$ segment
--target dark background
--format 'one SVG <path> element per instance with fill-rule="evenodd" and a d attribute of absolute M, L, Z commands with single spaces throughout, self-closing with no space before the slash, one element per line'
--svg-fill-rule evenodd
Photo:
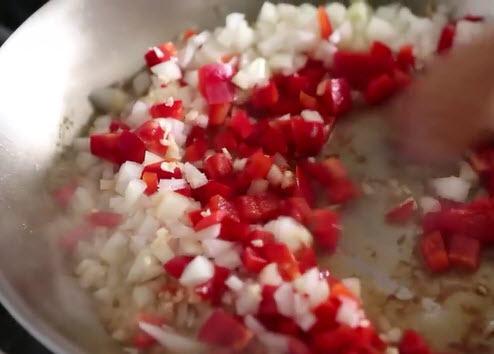
<path fill-rule="evenodd" d="M 23 329 L 16 322 L 0 304 L 0 350 L 8 354 L 50 354 L 51 352 L 46 349 L 34 339 Z M 0 46 L 15 29 L 21 24 L 34 12 L 47 1 L 42 0 L 0 0 Z"/>

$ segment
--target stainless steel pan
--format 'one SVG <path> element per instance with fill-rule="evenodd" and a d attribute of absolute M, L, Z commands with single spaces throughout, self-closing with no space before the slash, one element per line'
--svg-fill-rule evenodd
<path fill-rule="evenodd" d="M 252 16 L 260 7 L 261 0 L 174 0 L 53 0 L 31 17 L 6 43 L 0 50 L 0 300 L 23 326 L 55 353 L 111 353 L 119 351 L 105 333 L 92 313 L 89 300 L 65 270 L 59 255 L 46 240 L 54 236 L 46 232 L 46 223 L 54 216 L 45 192 L 45 175 L 52 168 L 55 157 L 75 135 L 90 115 L 91 109 L 87 97 L 91 89 L 107 85 L 132 73 L 141 65 L 143 52 L 148 46 L 166 40 L 188 27 L 210 28 L 220 24 L 225 14 L 236 10 Z M 356 207 L 347 212 L 347 231 L 341 247 L 342 251 L 330 261 L 337 274 L 348 276 L 356 273 L 364 279 L 370 312 L 376 319 L 383 313 L 392 321 L 402 320 L 406 325 L 423 326 L 422 321 L 399 314 L 417 311 L 413 306 L 409 310 L 382 295 L 377 289 L 389 280 L 407 287 L 420 300 L 432 290 L 425 285 L 435 282 L 425 277 L 418 281 L 413 267 L 403 272 L 396 272 L 400 265 L 397 248 L 390 246 L 402 234 L 412 234 L 414 230 L 386 228 L 382 222 L 382 216 L 389 200 L 385 197 L 366 198 Z M 370 112 L 365 135 L 357 123 L 341 127 L 341 134 L 353 135 L 353 148 L 339 147 L 355 175 L 370 175 L 377 179 L 386 179 L 391 176 L 410 181 L 410 187 L 415 188 L 422 173 L 394 168 L 388 162 L 388 153 L 381 141 L 382 131 L 378 117 L 383 112 Z M 494 4 L 488 0 L 470 1 L 461 3 L 461 11 L 494 12 Z M 458 324 L 452 323 L 447 329 L 453 338 L 467 333 Z M 489 273 L 489 269 L 482 269 L 478 274 L 464 283 L 472 286 Z M 473 305 L 487 313 L 492 305 L 489 300 L 480 300 Z M 368 156 L 366 164 L 355 163 L 355 150 Z M 424 7 L 424 1 L 409 1 L 418 9 Z M 453 275 L 448 278 L 453 282 L 463 278 Z M 470 301 L 460 298 L 455 301 L 462 303 Z M 435 338 L 441 346 L 447 342 Z M 413 257 L 404 255 L 407 261 Z"/>

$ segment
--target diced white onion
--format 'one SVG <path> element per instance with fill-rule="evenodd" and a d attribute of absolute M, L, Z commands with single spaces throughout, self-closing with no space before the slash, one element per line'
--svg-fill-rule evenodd
<path fill-rule="evenodd" d="M 261 271 L 259 275 L 259 281 L 261 284 L 268 285 L 272 285 L 276 286 L 281 284 L 283 281 L 278 271 L 278 267 L 276 263 L 271 263 L 267 265 L 261 270 Z"/>
<path fill-rule="evenodd" d="M 232 270 L 242 265 L 242 262 L 238 251 L 234 249 L 231 249 L 221 254 L 215 258 L 215 263 L 218 265 L 226 268 Z"/>
<path fill-rule="evenodd" d="M 252 88 L 257 85 L 261 85 L 267 82 L 270 77 L 269 68 L 265 59 L 263 58 L 257 58 L 245 67 L 238 71 L 236 75 L 232 78 L 232 82 L 243 90 Z"/>
<path fill-rule="evenodd" d="M 127 161 L 121 165 L 116 182 L 116 190 L 119 194 L 123 195 L 128 185 L 131 180 L 140 179 L 142 174 L 143 166 L 140 164 L 131 161 Z"/>
<path fill-rule="evenodd" d="M 270 183 L 266 180 L 262 179 L 256 179 L 251 182 L 251 184 L 248 189 L 247 192 L 248 195 L 260 195 L 264 194 L 268 190 L 269 184 Z"/>
<path fill-rule="evenodd" d="M 292 317 L 295 311 L 294 306 L 294 295 L 292 286 L 288 283 L 283 283 L 278 287 L 273 296 L 276 303 L 277 308 L 280 314 L 288 317 Z"/>
<path fill-rule="evenodd" d="M 163 221 L 167 221 L 176 220 L 184 214 L 191 204 L 191 201 L 186 197 L 178 193 L 170 191 L 165 191 L 163 192 L 159 192 L 162 196 L 161 202 L 158 206 L 156 213 L 157 218 Z"/>
<path fill-rule="evenodd" d="M 173 179 L 163 179 L 159 181 L 158 187 L 160 191 L 168 191 L 166 190 L 172 191 L 179 190 L 187 187 L 188 186 L 187 182 L 183 179 L 177 179 L 171 178 Z"/>
<path fill-rule="evenodd" d="M 301 113 L 302 118 L 306 121 L 311 122 L 318 122 L 322 123 L 324 122 L 319 112 L 311 110 L 303 110 Z"/>
<path fill-rule="evenodd" d="M 199 188 L 205 185 L 208 181 L 205 175 L 201 172 L 193 165 L 188 162 L 184 164 L 184 169 L 183 169 L 185 176 L 185 178 L 192 188 L 195 189 Z"/>
<path fill-rule="evenodd" d="M 471 185 L 466 181 L 458 177 L 450 176 L 451 177 L 438 178 L 431 180 L 431 185 L 434 189 L 437 196 L 454 201 L 459 202 L 465 202 L 468 196 L 469 190 Z"/>
<path fill-rule="evenodd" d="M 196 232 L 194 237 L 198 240 L 204 240 L 217 238 L 219 236 L 221 228 L 221 224 L 215 224 Z"/>
<path fill-rule="evenodd" d="M 239 292 L 244 286 L 244 282 L 234 275 L 230 275 L 225 282 L 225 286 L 226 285 L 232 290 L 236 292 Z"/>
<path fill-rule="evenodd" d="M 156 65 L 151 68 L 151 72 L 159 77 L 165 84 L 182 78 L 181 70 L 176 60 L 172 59 L 165 62 Z"/>
<path fill-rule="evenodd" d="M 188 337 L 184 336 L 174 333 L 170 330 L 166 330 L 162 328 L 140 321 L 139 324 L 139 328 L 145 332 L 159 343 L 164 347 L 171 351 L 176 352 L 182 352 L 195 353 L 202 352 L 206 349 L 203 345 L 193 340 Z"/>
<path fill-rule="evenodd" d="M 436 212 L 441 210 L 441 206 L 440 202 L 436 199 L 429 196 L 424 196 L 419 199 L 419 204 L 421 209 L 424 214 L 431 212 Z"/>
<path fill-rule="evenodd" d="M 214 266 L 211 261 L 206 258 L 202 256 L 196 256 L 185 268 L 179 280 L 179 281 L 183 286 L 192 287 L 203 283 L 212 278 L 214 274 Z"/>
<path fill-rule="evenodd" d="M 208 257 L 215 258 L 224 253 L 232 249 L 234 245 L 234 243 L 232 242 L 219 239 L 215 238 L 210 238 L 212 239 L 206 239 L 202 242 L 204 249 L 205 253 Z"/>
<path fill-rule="evenodd" d="M 280 217 L 267 223 L 264 227 L 265 230 L 273 233 L 278 241 L 286 244 L 291 251 L 294 252 L 303 247 L 312 245 L 312 238 L 311 234 L 304 226 L 300 224 L 291 217 L 284 216 L 280 216 Z"/>
<path fill-rule="evenodd" d="M 348 299 L 342 299 L 341 298 L 342 302 L 338 310 L 335 318 L 337 322 L 348 325 L 349 327 L 354 328 L 359 325 L 360 317 L 358 311 L 358 307 L 356 302 L 352 300 Z"/>
<path fill-rule="evenodd" d="M 241 316 L 244 316 L 250 314 L 257 314 L 259 305 L 262 300 L 262 290 L 260 284 L 247 284 L 244 288 L 238 295 L 235 305 L 236 307 L 236 313 Z"/>
<path fill-rule="evenodd" d="M 146 183 L 143 180 L 139 179 L 135 179 L 130 181 L 126 188 L 124 197 L 125 199 L 126 207 L 128 208 L 132 208 L 143 194 L 147 187 Z"/>

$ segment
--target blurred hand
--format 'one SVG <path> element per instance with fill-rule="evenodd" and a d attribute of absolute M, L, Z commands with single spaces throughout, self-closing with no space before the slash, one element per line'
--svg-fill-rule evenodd
<path fill-rule="evenodd" d="M 418 77 L 408 90 L 396 103 L 395 117 L 393 135 L 404 154 L 418 162 L 429 163 L 456 159 L 473 144 L 487 137 L 494 129 L 494 35 L 486 36 L 469 45 L 454 49 L 449 53 L 436 59 L 427 65 L 426 72 Z"/>

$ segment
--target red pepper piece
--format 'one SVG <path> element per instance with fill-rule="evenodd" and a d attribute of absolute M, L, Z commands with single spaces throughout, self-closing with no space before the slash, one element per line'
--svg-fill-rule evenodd
<path fill-rule="evenodd" d="M 279 153 L 282 155 L 286 155 L 288 152 L 288 145 L 286 135 L 279 129 L 271 126 L 267 126 L 264 130 L 263 134 L 259 140 L 260 143 L 263 149 L 267 154 L 272 155 Z"/>
<path fill-rule="evenodd" d="M 331 252 L 332 252 L 336 249 L 338 241 L 340 234 L 340 228 L 338 224 L 339 220 L 338 215 L 332 211 L 324 209 L 317 209 L 314 210 L 309 224 L 309 228 L 313 235 L 317 244 L 325 250 Z"/>
<path fill-rule="evenodd" d="M 392 66 L 393 60 L 393 53 L 391 49 L 385 44 L 379 41 L 374 41 L 371 46 L 370 53 L 371 55 L 384 61 L 388 63 L 389 66 Z"/>
<path fill-rule="evenodd" d="M 199 75 L 199 89 L 202 95 L 210 105 L 225 104 L 233 101 L 235 93 L 234 85 L 230 82 L 234 74 L 232 66 L 228 64 L 218 63 L 213 63 L 202 66 L 199 70 L 198 77 Z M 210 125 L 215 125 L 216 123 L 213 119 L 213 124 L 211 124 L 211 116 L 210 118 Z"/>
<path fill-rule="evenodd" d="M 419 334 L 415 331 L 411 330 L 407 330 L 402 337 L 399 347 L 400 354 L 432 354 L 432 352 L 427 346 L 425 342 Z"/>
<path fill-rule="evenodd" d="M 480 255 L 480 243 L 478 240 L 460 235 L 456 234 L 450 238 L 449 245 L 448 254 L 449 260 L 452 266 L 457 266 L 457 267 L 469 270 L 475 270 L 478 268 Z"/>
<path fill-rule="evenodd" d="M 221 149 L 226 148 L 229 152 L 233 152 L 237 151 L 238 144 L 238 140 L 236 135 L 232 130 L 227 128 L 220 131 L 214 136 L 213 140 L 213 144 L 215 151 L 220 152 L 224 151 Z"/>
<path fill-rule="evenodd" d="M 343 204 L 357 197 L 359 193 L 355 185 L 352 180 L 348 179 L 340 179 L 331 183 L 330 187 L 327 189 L 328 197 L 330 203 L 335 204 Z"/>
<path fill-rule="evenodd" d="M 209 302 L 213 305 L 219 305 L 225 292 L 227 289 L 225 282 L 230 275 L 230 271 L 226 268 L 219 266 L 215 266 L 215 271 L 213 277 L 206 282 L 195 287 L 195 291 L 202 299 Z"/>
<path fill-rule="evenodd" d="M 90 150 L 93 155 L 117 164 L 121 164 L 127 161 L 133 161 L 141 164 L 144 160 L 146 148 L 141 139 L 136 134 L 125 130 L 118 133 L 112 133 L 91 135 L 90 140 Z"/>
<path fill-rule="evenodd" d="M 394 224 L 403 224 L 409 221 L 413 216 L 415 208 L 416 210 L 416 205 L 415 200 L 411 199 L 405 201 L 396 207 L 389 211 L 386 215 L 386 222 Z"/>
<path fill-rule="evenodd" d="M 308 205 L 312 208 L 315 204 L 315 197 L 309 182 L 305 173 L 301 166 L 296 166 L 295 173 L 295 187 L 293 193 L 293 197 L 297 197 L 304 198 Z"/>
<path fill-rule="evenodd" d="M 187 40 L 196 35 L 197 35 L 197 31 L 193 29 L 186 29 L 183 33 L 182 38 L 185 40 Z"/>
<path fill-rule="evenodd" d="M 309 79 L 307 76 L 300 74 L 295 74 L 288 76 L 283 79 L 281 84 L 280 84 L 286 94 L 291 98 L 300 98 L 300 92 L 309 88 Z"/>
<path fill-rule="evenodd" d="M 151 195 L 157 191 L 158 189 L 158 176 L 156 173 L 150 172 L 143 172 L 142 175 L 142 180 L 146 183 L 147 187 L 145 191 L 146 196 L 147 195 Z"/>
<path fill-rule="evenodd" d="M 244 266 L 247 271 L 255 273 L 259 273 L 268 263 L 263 257 L 261 257 L 259 253 L 250 247 L 245 247 L 242 251 L 241 256 L 242 262 Z"/>
<path fill-rule="evenodd" d="M 233 203 L 227 200 L 226 200 L 224 196 L 220 194 L 217 194 L 210 198 L 208 205 L 211 211 L 221 211 L 225 214 L 224 217 L 235 221 L 239 221 L 238 213 Z"/>
<path fill-rule="evenodd" d="M 199 231 L 215 224 L 220 224 L 223 219 L 225 215 L 224 212 L 220 211 L 215 211 L 211 213 L 211 215 L 204 217 L 194 226 L 194 231 Z"/>
<path fill-rule="evenodd" d="M 371 105 L 380 103 L 391 96 L 396 92 L 396 86 L 393 80 L 390 75 L 386 73 L 376 77 L 369 81 L 364 93 L 364 97 L 367 103 Z"/>
<path fill-rule="evenodd" d="M 200 214 L 204 211 L 202 209 L 198 209 L 190 212 L 187 215 L 188 217 L 193 226 L 194 226 L 204 217 Z"/>
<path fill-rule="evenodd" d="M 420 241 L 420 250 L 423 258 L 428 269 L 432 272 L 440 272 L 449 269 L 450 265 L 446 249 L 441 233 L 436 231 L 424 235 Z"/>
<path fill-rule="evenodd" d="M 339 116 L 343 115 L 350 111 L 352 107 L 352 100 L 350 84 L 348 83 L 347 79 L 343 78 L 339 78 L 335 79 L 331 79 L 327 80 L 324 92 L 322 99 L 325 105 L 329 107 L 329 111 L 332 115 Z"/>
<path fill-rule="evenodd" d="M 206 140 L 198 140 L 192 143 L 185 149 L 184 156 L 185 161 L 189 162 L 193 162 L 201 160 L 204 156 L 208 148 L 208 144 Z"/>
<path fill-rule="evenodd" d="M 243 324 L 233 317 L 222 310 L 215 310 L 201 327 L 198 336 L 198 340 L 204 343 L 211 345 L 223 347 L 228 347 L 239 351 L 246 347 L 253 335 Z"/>
<path fill-rule="evenodd" d="M 230 218 L 225 217 L 222 222 L 221 227 L 219 238 L 224 240 L 245 242 L 247 238 L 250 231 L 250 225 Z"/>
<path fill-rule="evenodd" d="M 305 225 L 309 222 L 312 212 L 310 207 L 307 202 L 306 198 L 300 197 L 292 197 L 288 198 L 284 201 L 282 214 L 286 215 L 291 217 L 301 224 Z"/>
<path fill-rule="evenodd" d="M 151 164 L 145 166 L 143 170 L 143 173 L 147 172 L 154 173 L 156 174 L 159 180 L 164 179 L 168 179 L 175 178 L 177 179 L 182 178 L 182 173 L 180 169 L 181 168 L 176 167 L 173 171 L 173 172 L 162 170 L 161 166 L 163 162 L 171 162 L 169 161 L 164 160 L 162 161 Z"/>
<path fill-rule="evenodd" d="M 163 267 L 167 274 L 176 279 L 180 278 L 185 268 L 193 259 L 193 257 L 189 256 L 176 256 L 164 264 Z"/>
<path fill-rule="evenodd" d="M 347 352 L 346 349 L 349 349 L 352 343 L 358 342 L 358 333 L 353 329 L 346 325 L 341 325 L 334 330 L 330 330 L 316 334 L 313 338 L 312 348 L 318 353 L 338 353 Z"/>
<path fill-rule="evenodd" d="M 407 73 L 397 68 L 395 68 L 392 73 L 392 78 L 394 83 L 397 90 L 402 89 L 408 86 L 412 81 L 412 77 Z"/>
<path fill-rule="evenodd" d="M 170 106 L 166 103 L 161 103 L 153 105 L 150 109 L 150 113 L 152 118 L 173 118 L 181 120 L 184 116 L 183 105 L 181 100 L 174 100 Z"/>
<path fill-rule="evenodd" d="M 207 140 L 207 132 L 205 128 L 195 125 L 191 128 L 191 129 L 187 137 L 186 142 L 186 146 L 188 146 L 194 142 L 200 140 L 202 141 Z"/>
<path fill-rule="evenodd" d="M 209 106 L 209 110 L 208 117 L 209 117 L 208 124 L 210 126 L 219 126 L 225 123 L 226 117 L 227 117 L 231 107 L 231 103 L 220 103 L 216 104 L 212 104 Z"/>
<path fill-rule="evenodd" d="M 256 197 L 252 196 L 241 196 L 237 197 L 235 203 L 241 220 L 251 223 L 255 223 L 263 221 L 263 216 L 259 207 L 258 201 Z"/>
<path fill-rule="evenodd" d="M 111 228 L 115 227 L 119 225 L 123 222 L 123 217 L 121 214 L 112 212 L 104 211 L 96 211 L 87 213 L 86 218 L 89 223 L 94 226 L 99 226 L 104 227 Z"/>
<path fill-rule="evenodd" d="M 130 128 L 124 123 L 120 121 L 116 121 L 114 120 L 110 122 L 109 131 L 112 133 L 117 132 L 120 130 L 130 130 Z"/>
<path fill-rule="evenodd" d="M 328 15 L 325 8 L 323 6 L 319 6 L 318 9 L 318 19 L 321 37 L 322 38 L 327 40 L 333 31 L 331 23 Z"/>
<path fill-rule="evenodd" d="M 244 172 L 248 175 L 253 179 L 260 179 L 265 177 L 269 171 L 272 165 L 272 161 L 270 157 L 266 155 L 264 155 L 262 151 L 258 151 L 251 155 L 248 160 L 245 167 Z"/>
<path fill-rule="evenodd" d="M 324 160 L 316 162 L 311 162 L 305 161 L 303 164 L 304 170 L 307 171 L 309 175 L 322 185 L 326 187 L 329 187 L 336 181 L 348 178 L 348 171 L 339 158 L 335 157 L 329 157 Z"/>
<path fill-rule="evenodd" d="M 317 266 L 317 261 L 314 249 L 311 247 L 305 247 L 300 249 L 299 249 L 294 255 L 296 259 L 298 262 L 301 273 L 305 273 L 308 270 L 312 268 Z"/>
<path fill-rule="evenodd" d="M 162 140 L 164 136 L 164 132 L 160 125 L 158 121 L 153 120 L 149 120 L 141 125 L 141 126 L 135 129 L 134 133 L 142 140 L 145 145 L 146 149 L 160 156 L 165 156 L 168 149 L 168 147 L 161 144 L 161 140 Z"/>
<path fill-rule="evenodd" d="M 290 337 L 288 341 L 288 349 L 287 354 L 312 354 L 312 353 L 310 349 L 304 342 L 294 337 Z"/>
<path fill-rule="evenodd" d="M 177 56 L 177 51 L 175 45 L 171 42 L 167 42 L 159 46 L 150 48 L 145 54 L 145 58 L 148 68 L 150 68 L 156 65 L 169 60 L 173 56 Z"/>
<path fill-rule="evenodd" d="M 247 114 L 244 110 L 237 110 L 233 115 L 231 120 L 229 121 L 229 125 L 241 138 L 246 139 L 249 137 L 254 130 L 254 125 L 250 121 Z"/>
<path fill-rule="evenodd" d="M 403 71 L 408 72 L 411 70 L 415 67 L 415 57 L 413 53 L 413 46 L 411 45 L 405 45 L 400 48 L 398 53 L 397 56 L 397 60 L 398 64 Z"/>
<path fill-rule="evenodd" d="M 223 153 L 215 153 L 204 161 L 204 167 L 210 179 L 216 180 L 220 180 L 224 179 L 228 177 L 232 174 L 233 171 L 232 160 Z"/>
<path fill-rule="evenodd" d="M 134 338 L 134 346 L 139 349 L 148 349 L 156 343 L 156 340 L 144 331 L 139 329 Z M 164 320 L 160 317 L 156 315 L 152 314 L 140 314 L 137 322 L 144 322 L 156 326 L 160 327 L 164 324 Z"/>
<path fill-rule="evenodd" d="M 259 308 L 258 313 L 261 315 L 279 315 L 276 302 L 274 298 L 274 294 L 278 287 L 270 285 L 264 285 L 262 289 L 262 299 L 260 305 L 259 303 Z"/>
<path fill-rule="evenodd" d="M 301 156 L 316 156 L 322 149 L 326 140 L 323 123 L 311 121 L 306 121 L 298 117 L 294 117 L 291 119 L 292 123 L 292 132 L 297 154 Z"/>
<path fill-rule="evenodd" d="M 252 100 L 252 104 L 255 108 L 260 109 L 266 109 L 271 107 L 277 104 L 279 99 L 279 93 L 275 83 L 271 81 L 267 85 L 255 88 L 253 93 Z"/>
<path fill-rule="evenodd" d="M 447 51 L 452 47 L 455 35 L 456 35 L 456 24 L 454 23 L 450 23 L 452 24 L 447 24 L 442 30 L 438 44 L 437 48 L 437 52 L 441 54 Z"/>
<path fill-rule="evenodd" d="M 263 246 L 274 242 L 274 236 L 275 235 L 270 232 L 261 230 L 253 230 L 248 234 L 246 239 L 245 242 L 252 245 L 252 241 L 257 240 L 263 241 L 262 242 Z"/>
<path fill-rule="evenodd" d="M 306 109 L 313 110 L 317 110 L 318 105 L 317 100 L 316 98 L 310 95 L 309 95 L 303 91 L 300 91 L 299 99 L 300 101 L 301 106 Z"/>
<path fill-rule="evenodd" d="M 257 205 L 261 214 L 261 217 L 264 222 L 271 220 L 279 216 L 281 211 L 281 201 L 276 195 L 272 194 L 263 194 L 265 195 L 256 196 L 257 201 Z"/>

